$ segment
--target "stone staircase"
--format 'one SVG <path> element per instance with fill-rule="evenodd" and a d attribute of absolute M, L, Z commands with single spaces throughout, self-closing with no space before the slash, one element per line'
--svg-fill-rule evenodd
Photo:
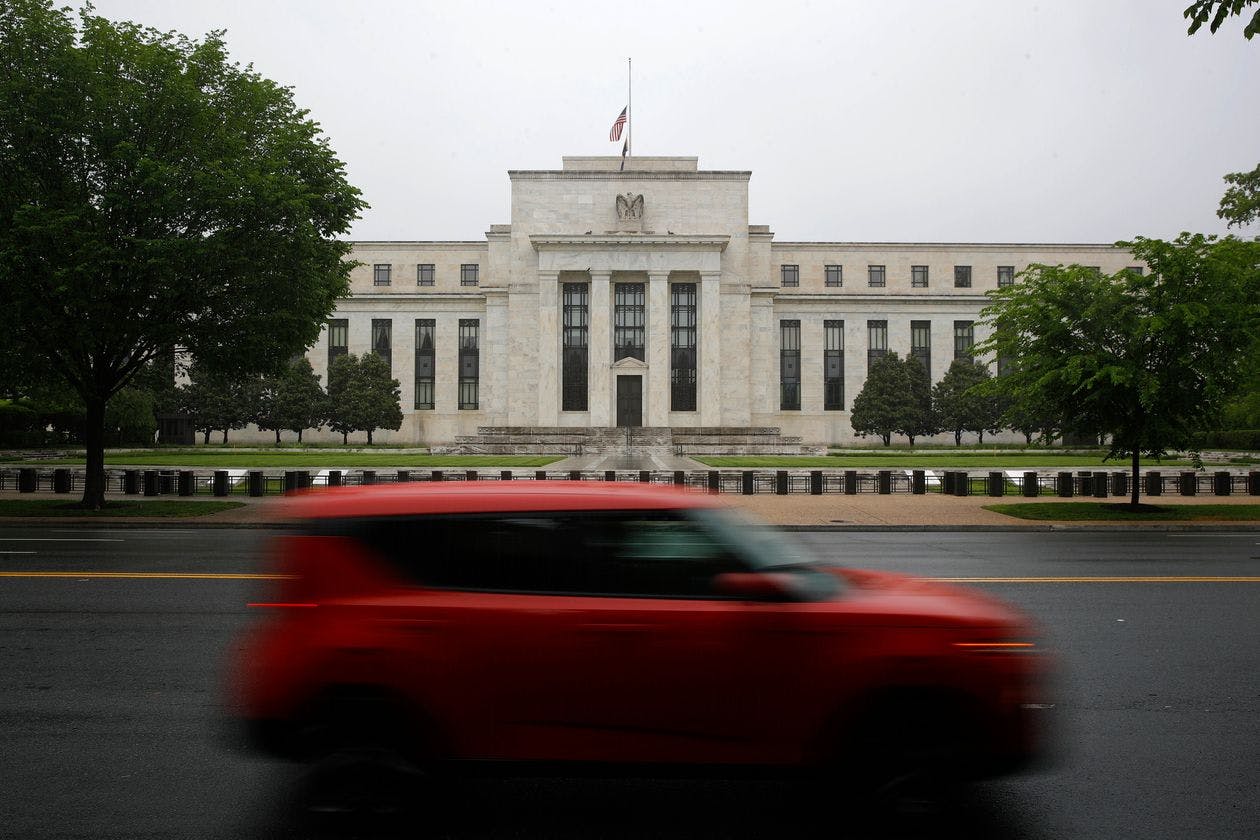
<path fill-rule="evenodd" d="M 607 454 L 644 455 L 774 455 L 827 454 L 825 445 L 804 445 L 799 437 L 783 436 L 778 427 L 699 427 L 681 428 L 659 427 L 522 427 L 479 427 L 476 435 L 457 436 L 453 444 L 432 446 L 429 450 L 435 454 L 549 454 L 576 455 Z"/>

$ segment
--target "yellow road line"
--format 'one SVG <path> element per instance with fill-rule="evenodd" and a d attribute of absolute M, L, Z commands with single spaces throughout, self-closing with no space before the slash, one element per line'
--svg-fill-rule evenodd
<path fill-rule="evenodd" d="M 221 580 L 278 580 L 287 579 L 292 576 L 242 573 L 173 573 L 151 572 L 85 572 L 63 571 L 0 571 L 0 577 L 9 578 L 82 578 L 109 579 L 198 579 Z"/>
<path fill-rule="evenodd" d="M 1260 583 L 1260 576 L 1066 576 L 1061 577 L 935 577 L 930 579 L 939 582 L 962 583 Z"/>

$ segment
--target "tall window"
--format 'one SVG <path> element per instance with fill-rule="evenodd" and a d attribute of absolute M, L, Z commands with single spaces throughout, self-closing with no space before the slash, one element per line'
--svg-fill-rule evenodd
<path fill-rule="evenodd" d="M 913 265 L 911 268 L 911 281 L 912 288 L 928 288 L 929 284 L 929 267 L 925 265 Z"/>
<path fill-rule="evenodd" d="M 461 264 L 460 286 L 477 286 L 479 282 L 479 268 L 478 264 Z"/>
<path fill-rule="evenodd" d="M 417 286 L 434 286 L 434 264 L 417 264 Z"/>
<path fill-rule="evenodd" d="M 588 407 L 588 354 L 589 286 L 584 283 L 564 283 L 562 294 L 563 325 L 562 340 L 562 411 L 585 411 Z"/>
<path fill-rule="evenodd" d="M 824 322 L 824 410 L 843 410 L 844 404 L 843 333 L 844 321 L 828 320 Z"/>
<path fill-rule="evenodd" d="M 799 265 L 788 265 L 786 264 L 781 266 L 781 283 L 782 287 L 799 287 Z"/>
<path fill-rule="evenodd" d="M 330 370 L 335 359 L 348 353 L 348 319 L 333 319 L 328 321 L 328 364 Z"/>
<path fill-rule="evenodd" d="M 1140 276 L 1144 274 L 1144 266 L 1129 266 L 1126 270 Z"/>
<path fill-rule="evenodd" d="M 911 321 L 911 355 L 920 361 L 927 373 L 929 381 L 931 380 L 931 321 Z"/>
<path fill-rule="evenodd" d="M 868 265 L 868 287 L 881 288 L 886 286 L 885 265 Z"/>
<path fill-rule="evenodd" d="M 696 411 L 697 379 L 697 361 L 696 357 L 697 337 L 696 283 L 675 283 L 671 288 L 671 411 Z"/>
<path fill-rule="evenodd" d="M 479 319 L 458 319 L 458 409 L 478 409 L 479 360 Z"/>
<path fill-rule="evenodd" d="M 645 286 L 641 283 L 617 283 L 614 289 L 614 362 L 623 358 L 635 358 L 641 361 L 645 360 Z"/>
<path fill-rule="evenodd" d="M 974 344 L 974 321 L 954 321 L 954 359 L 968 358 L 972 357 L 971 350 Z"/>
<path fill-rule="evenodd" d="M 887 354 L 887 338 L 888 324 L 887 320 L 868 320 L 868 367 Z"/>
<path fill-rule="evenodd" d="M 972 277 L 971 266 L 967 265 L 956 265 L 954 268 L 954 284 L 955 288 L 970 288 L 972 285 Z"/>
<path fill-rule="evenodd" d="M 389 286 L 391 283 L 391 264 L 375 264 L 373 268 L 373 286 Z"/>
<path fill-rule="evenodd" d="M 392 319 L 373 319 L 371 323 L 372 333 L 371 351 L 381 357 L 392 370 Z"/>
<path fill-rule="evenodd" d="M 826 265 L 824 277 L 826 287 L 841 287 L 843 284 L 843 267 L 840 265 Z"/>
<path fill-rule="evenodd" d="M 780 410 L 800 410 L 801 384 L 800 371 L 800 320 L 780 320 L 780 375 L 781 387 Z"/>
<path fill-rule="evenodd" d="M 999 288 L 1011 286 L 1014 284 L 1014 266 L 997 266 L 997 284 Z"/>
<path fill-rule="evenodd" d="M 435 408 L 434 388 L 435 376 L 435 339 L 436 323 L 434 319 L 415 319 L 415 410 L 430 410 Z"/>

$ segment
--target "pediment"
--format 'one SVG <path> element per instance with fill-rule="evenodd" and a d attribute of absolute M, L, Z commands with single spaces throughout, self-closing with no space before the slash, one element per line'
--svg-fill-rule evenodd
<path fill-rule="evenodd" d="M 649 368 L 646 363 L 633 357 L 625 357 L 613 363 L 610 368 L 617 370 L 640 371 L 645 371 Z"/>

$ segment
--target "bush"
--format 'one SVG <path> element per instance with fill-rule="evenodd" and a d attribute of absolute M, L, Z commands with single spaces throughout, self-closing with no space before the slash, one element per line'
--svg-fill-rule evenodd
<path fill-rule="evenodd" d="M 1205 448 L 1233 450 L 1260 450 L 1260 429 L 1239 429 L 1237 430 L 1222 430 L 1205 433 L 1202 437 L 1200 445 Z"/>

